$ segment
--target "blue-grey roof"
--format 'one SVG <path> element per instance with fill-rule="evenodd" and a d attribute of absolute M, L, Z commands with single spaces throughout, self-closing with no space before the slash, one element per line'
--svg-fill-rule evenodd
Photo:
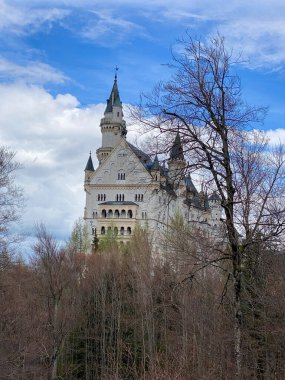
<path fill-rule="evenodd" d="M 150 156 L 133 145 L 131 143 L 127 142 L 129 146 L 131 149 L 139 159 L 144 166 L 148 169 L 150 169 L 152 165 L 152 162 Z"/>
<path fill-rule="evenodd" d="M 93 161 L 92 160 L 91 153 L 90 151 L 90 155 L 85 168 L 85 171 L 94 171 Z"/>
<path fill-rule="evenodd" d="M 196 194 L 198 193 L 194 185 L 190 176 L 189 174 L 188 176 L 184 178 L 184 180 L 186 188 L 187 191 Z"/>
<path fill-rule="evenodd" d="M 117 79 L 116 76 L 114 82 L 109 99 L 107 99 L 107 105 L 104 113 L 112 113 L 113 109 L 113 106 L 122 106 L 122 103 L 120 99 L 118 87 L 117 83 Z"/>
<path fill-rule="evenodd" d="M 212 195 L 209 197 L 209 201 L 221 201 L 221 199 L 217 193 L 216 192 L 215 190 Z"/>
<path fill-rule="evenodd" d="M 158 159 L 157 154 L 156 154 L 153 162 L 151 168 L 153 170 L 159 170 L 160 168 L 159 162 Z"/>
<path fill-rule="evenodd" d="M 180 138 L 179 132 L 177 132 L 173 145 L 170 151 L 170 159 L 174 159 L 174 160 L 178 159 L 180 160 L 184 160 L 184 157 L 183 150 Z"/>
<path fill-rule="evenodd" d="M 130 201 L 105 201 L 107 202 L 98 203 L 101 205 L 136 205 L 137 207 L 137 203 Z"/>

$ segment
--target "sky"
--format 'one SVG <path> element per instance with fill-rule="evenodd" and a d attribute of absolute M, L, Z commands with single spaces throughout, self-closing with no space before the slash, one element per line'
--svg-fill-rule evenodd
<path fill-rule="evenodd" d="M 0 144 L 10 147 L 23 167 L 16 175 L 17 183 L 25 189 L 26 205 L 22 212 L 22 223 L 15 229 L 29 240 L 33 239 L 34 224 L 43 222 L 58 240 L 63 241 L 69 237 L 75 220 L 83 215 L 85 196 L 83 189 L 84 169 L 91 149 L 96 166 L 95 150 L 100 146 L 101 140 L 99 125 L 113 83 L 115 66 L 119 66 L 118 81 L 121 99 L 125 105 L 138 102 L 141 93 L 150 91 L 159 80 L 167 80 L 170 76 L 171 51 L 177 49 L 177 40 L 185 35 L 186 31 L 195 38 L 205 40 L 218 32 L 225 37 L 227 46 L 242 55 L 242 63 L 236 69 L 241 78 L 243 96 L 250 104 L 270 107 L 263 128 L 274 142 L 285 141 L 285 0 L 143 0 L 92 0 L 0 0 Z"/>

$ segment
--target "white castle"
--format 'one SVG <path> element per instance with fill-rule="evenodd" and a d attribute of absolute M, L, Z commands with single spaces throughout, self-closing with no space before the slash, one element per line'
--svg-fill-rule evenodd
<path fill-rule="evenodd" d="M 99 163 L 98 167 L 94 171 L 91 152 L 85 169 L 84 189 L 86 193 L 86 203 L 84 213 L 84 217 L 93 244 L 106 236 L 116 236 L 117 242 L 127 242 L 132 236 L 137 225 L 147 229 L 154 234 L 160 233 L 166 229 L 174 215 L 180 214 L 186 223 L 201 229 L 211 236 L 218 235 L 222 210 L 219 198 L 215 192 L 209 196 L 202 191 L 198 192 L 189 175 L 182 175 L 186 166 L 182 144 L 178 132 L 171 148 L 167 166 L 161 165 L 156 154 L 154 159 L 127 141 L 126 137 L 127 133 L 126 123 L 123 118 L 123 109 L 119 94 L 116 74 L 113 86 L 101 123 L 102 145 L 96 152 Z"/>

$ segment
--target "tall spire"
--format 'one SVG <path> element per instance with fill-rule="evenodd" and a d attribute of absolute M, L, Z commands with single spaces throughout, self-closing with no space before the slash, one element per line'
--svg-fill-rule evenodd
<path fill-rule="evenodd" d="M 109 98 L 107 100 L 107 105 L 104 114 L 113 112 L 113 106 L 115 106 L 122 107 L 122 103 L 120 99 L 118 87 L 117 82 L 117 72 L 118 68 L 116 67 L 114 82 Z"/>
<path fill-rule="evenodd" d="M 94 168 L 92 159 L 91 154 L 91 150 L 90 152 L 89 159 L 88 159 L 85 169 L 85 171 L 94 171 Z"/>
<path fill-rule="evenodd" d="M 175 160 L 184 160 L 183 150 L 180 138 L 179 132 L 177 132 L 173 145 L 170 151 L 170 159 Z"/>

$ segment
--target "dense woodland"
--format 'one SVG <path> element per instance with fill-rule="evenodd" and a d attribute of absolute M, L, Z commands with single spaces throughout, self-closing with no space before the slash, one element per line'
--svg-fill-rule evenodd
<path fill-rule="evenodd" d="M 0 277 L 1 304 L 0 321 L 0 358 L 1 379 L 196 379 L 234 379 L 234 344 L 232 302 L 232 286 L 228 281 L 227 264 L 218 268 L 206 268 L 191 278 L 186 276 L 195 269 L 197 252 L 187 245 L 191 241 L 180 235 L 180 243 L 169 241 L 166 259 L 154 258 L 151 254 L 151 243 L 146 232 L 138 230 L 129 246 L 119 250 L 114 239 L 107 240 L 103 249 L 88 255 L 79 252 L 79 244 L 69 244 L 62 249 L 41 225 L 37 230 L 38 239 L 30 265 L 2 259 Z M 285 255 L 267 249 L 258 252 L 247 264 L 250 270 L 245 283 L 242 306 L 244 311 L 243 328 L 243 375 L 245 379 L 284 379 L 285 375 L 285 315 Z"/>
<path fill-rule="evenodd" d="M 135 109 L 133 116 L 149 131 L 157 133 L 152 139 L 165 148 L 179 130 L 188 164 L 181 175 L 203 172 L 205 190 L 217 191 L 223 210 L 221 237 L 212 240 L 196 227 L 185 223 L 179 213 L 172 219 L 162 236 L 153 238 L 152 231 L 137 229 L 128 245 L 118 246 L 114 236 L 108 236 L 98 243 L 95 238 L 91 254 L 86 227 L 78 221 L 66 246 L 60 246 L 42 224 L 36 227 L 37 240 L 29 260 L 24 261 L 14 254 L 16 239 L 10 233 L 18 218 L 22 200 L 22 191 L 14 184 L 14 172 L 20 167 L 14 160 L 14 154 L 7 148 L 0 149 L 0 379 L 14 379 L 159 380 L 213 380 L 234 379 L 283 380 L 285 376 L 285 266 L 284 243 L 285 221 L 285 159 L 284 146 L 272 146 L 265 135 L 251 125 L 262 120 L 265 110 L 248 106 L 241 98 L 240 79 L 231 72 L 237 62 L 225 48 L 224 39 L 218 35 L 206 44 L 188 37 L 182 41 L 182 53 L 174 58 L 172 79 L 157 86 L 151 95 L 144 97 L 145 103 Z M 21 243 L 17 249 L 21 255 Z"/>

